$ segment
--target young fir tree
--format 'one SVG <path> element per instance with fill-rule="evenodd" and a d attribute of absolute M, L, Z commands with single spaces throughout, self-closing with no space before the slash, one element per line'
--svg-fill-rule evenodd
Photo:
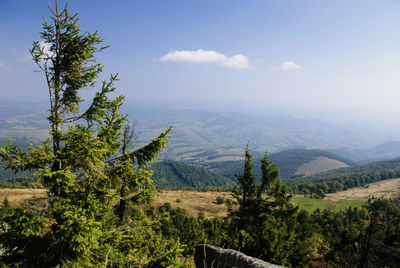
<path fill-rule="evenodd" d="M 153 189 L 150 178 L 151 174 L 148 165 L 166 145 L 169 137 L 170 127 L 147 145 L 132 152 L 128 152 L 129 130 L 123 136 L 123 128 L 127 116 L 119 113 L 124 97 L 109 98 L 116 90 L 114 85 L 118 75 L 111 75 L 110 80 L 101 82 L 100 89 L 84 111 L 80 110 L 83 100 L 79 95 L 80 89 L 97 87 L 96 81 L 103 69 L 102 65 L 96 61 L 95 54 L 104 50 L 106 46 L 101 46 L 103 39 L 96 33 L 83 32 L 78 23 L 77 14 L 73 15 L 66 8 L 59 10 L 56 1 L 54 10 L 49 7 L 51 14 L 48 20 L 44 19 L 40 42 L 34 42 L 31 51 L 33 59 L 46 79 L 50 104 L 48 117 L 50 136 L 42 145 L 35 147 L 31 145 L 27 151 L 22 150 L 11 142 L 0 150 L 1 159 L 7 163 L 7 168 L 16 171 L 34 170 L 37 178 L 48 190 L 48 207 L 42 211 L 25 208 L 5 209 L 1 210 L 0 220 L 1 262 L 14 266 L 53 267 L 59 265 L 73 266 L 102 264 L 115 266 L 119 264 L 134 266 L 151 265 L 169 265 L 174 263 L 179 252 L 179 243 L 169 243 L 162 238 L 156 223 L 147 218 L 140 212 L 139 205 L 150 200 Z M 134 210 L 136 214 L 127 219 L 128 209 Z M 112 208 L 117 203 L 117 210 Z"/>
<path fill-rule="evenodd" d="M 237 178 L 240 184 L 240 190 L 232 194 L 240 207 L 231 213 L 232 223 L 231 236 L 233 239 L 231 243 L 240 250 L 248 254 L 268 261 L 286 265 L 290 264 L 290 259 L 296 247 L 295 226 L 295 218 L 297 210 L 290 202 L 291 196 L 285 186 L 280 183 L 279 179 L 279 171 L 275 163 L 270 162 L 266 153 L 261 161 L 261 183 L 257 184 L 254 177 L 252 155 L 246 145 L 245 154 L 245 162 L 243 170 L 243 174 L 238 174 Z"/>

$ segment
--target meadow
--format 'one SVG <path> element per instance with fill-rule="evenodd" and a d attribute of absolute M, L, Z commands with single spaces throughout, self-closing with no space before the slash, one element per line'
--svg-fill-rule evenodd
<path fill-rule="evenodd" d="M 395 198 L 400 196 L 400 178 L 369 184 L 364 187 L 354 188 L 345 191 L 329 194 L 323 199 L 312 199 L 297 195 L 293 197 L 292 202 L 301 209 L 309 211 L 329 209 L 335 211 L 344 210 L 350 206 L 355 207 L 361 207 L 370 198 Z M 234 200 L 229 192 L 204 192 L 181 190 L 161 190 L 155 194 L 155 198 L 153 205 L 157 208 L 167 202 L 174 208 L 179 207 L 185 209 L 189 216 L 197 217 L 202 212 L 206 218 L 219 217 L 225 217 L 228 213 L 228 207 L 225 202 L 221 203 L 216 201 L 218 197 L 223 198 L 223 200 L 230 199 Z M 0 199 L 8 198 L 10 202 L 16 205 L 21 205 L 25 202 L 31 203 L 40 201 L 42 205 L 46 200 L 46 190 L 42 189 L 9 189 L 5 188 L 0 190 Z"/>

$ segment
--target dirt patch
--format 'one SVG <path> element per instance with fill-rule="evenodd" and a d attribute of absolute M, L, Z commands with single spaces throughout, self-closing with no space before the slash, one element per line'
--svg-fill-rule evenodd
<path fill-rule="evenodd" d="M 400 197 L 400 177 L 395 179 L 382 181 L 375 183 L 369 184 L 363 187 L 353 188 L 345 191 L 329 194 L 326 195 L 325 199 L 333 201 L 344 200 L 367 200 L 372 197 L 379 198 L 395 198 Z"/>
<path fill-rule="evenodd" d="M 303 175 L 307 176 L 318 173 L 330 170 L 339 168 L 348 167 L 348 165 L 343 162 L 333 159 L 319 156 L 316 159 L 302 165 L 297 168 L 296 175 Z"/>

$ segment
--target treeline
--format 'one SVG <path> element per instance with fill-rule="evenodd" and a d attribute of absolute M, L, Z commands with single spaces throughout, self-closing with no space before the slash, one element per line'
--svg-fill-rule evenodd
<path fill-rule="evenodd" d="M 295 193 L 309 195 L 314 198 L 324 198 L 326 193 L 333 193 L 346 190 L 351 188 L 364 186 L 368 184 L 384 180 L 400 177 L 400 160 L 391 160 L 387 161 L 383 161 L 371 163 L 363 165 L 346 168 L 325 172 L 315 176 L 313 176 L 294 182 L 288 184 L 291 190 Z"/>
<path fill-rule="evenodd" d="M 9 183 L 16 183 L 14 182 L 25 184 L 32 180 L 30 177 L 31 177 L 32 172 L 28 171 L 22 171 L 18 172 L 18 175 L 15 171 L 8 169 L 6 169 L 6 163 L 2 161 L 0 161 L 0 187 L 5 183 L 2 183 L 6 181 Z M 24 136 L 25 137 L 14 137 L 12 138 L 13 142 L 12 143 L 19 146 L 20 149 L 24 151 L 28 149 L 29 147 L 29 142 L 30 142 L 34 145 L 35 145 L 39 144 L 37 143 L 39 142 L 33 141 Z M 9 139 L 4 138 L 0 138 L 0 147 L 5 146 L 3 145 L 9 144 Z"/>
<path fill-rule="evenodd" d="M 3 164 L 0 160 L 0 182 L 11 181 L 17 179 L 21 181 L 24 180 L 30 180 L 30 179 L 32 172 L 28 171 L 23 171 L 18 173 L 18 174 L 11 170 L 9 170 L 5 169 L 5 164 Z"/>
<path fill-rule="evenodd" d="M 16 178 L 9 179 L 5 181 L 0 181 L 0 188 L 5 188 L 22 189 L 31 188 L 29 189 L 43 188 L 43 186 L 41 183 L 37 182 L 35 178 L 31 177 L 24 177 L 20 178 L 16 177 Z"/>
<path fill-rule="evenodd" d="M 41 184 L 37 182 L 36 178 L 32 175 L 33 171 L 22 171 L 17 173 L 12 170 L 5 169 L 5 164 L 0 161 L 0 188 L 41 188 L 42 186 Z"/>

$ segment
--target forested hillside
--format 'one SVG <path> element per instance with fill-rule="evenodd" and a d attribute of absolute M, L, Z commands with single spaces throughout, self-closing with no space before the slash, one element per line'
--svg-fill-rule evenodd
<path fill-rule="evenodd" d="M 6 181 L 13 182 L 30 182 L 34 181 L 34 178 L 30 177 L 31 173 L 32 172 L 26 171 L 21 171 L 17 173 L 15 171 L 8 169 L 4 168 L 6 167 L 6 163 L 0 161 L 0 182 Z M 20 138 L 13 138 L 12 140 L 13 144 L 18 145 L 21 150 L 26 150 L 30 147 L 29 146 L 27 137 L 24 137 Z M 8 144 L 8 139 L 4 138 L 0 138 L 0 147 L 3 145 Z M 32 144 L 38 144 L 34 140 L 30 142 L 34 143 Z"/>
<path fill-rule="evenodd" d="M 331 150 L 333 153 L 347 157 L 364 163 L 375 161 L 392 159 L 400 157 L 400 141 L 389 141 L 380 144 L 376 146 L 372 146 L 365 148 L 340 148 Z"/>
<path fill-rule="evenodd" d="M 290 183 L 292 190 L 298 193 L 309 194 L 313 195 L 315 197 L 324 197 L 326 193 L 333 193 L 355 187 L 365 186 L 364 185 L 382 180 L 396 178 L 400 177 L 400 159 L 390 160 L 374 162 L 362 165 L 352 166 L 351 167 L 333 170 L 318 174 L 313 176 L 296 179 Z"/>
<path fill-rule="evenodd" d="M 216 186 L 227 187 L 237 185 L 237 183 L 225 177 L 218 173 L 210 171 L 202 167 L 191 165 L 175 161 L 170 160 L 166 161 L 163 161 L 152 164 L 153 174 L 152 178 L 154 183 L 157 187 L 172 189 L 195 188 L 200 189 L 198 188 L 218 187 Z"/>
<path fill-rule="evenodd" d="M 351 166 L 357 164 L 353 161 L 339 156 L 334 154 L 327 151 L 314 149 L 313 150 L 303 149 L 292 149 L 270 154 L 270 159 L 275 162 L 278 166 L 280 171 L 280 175 L 283 180 L 289 180 L 295 177 L 302 176 L 297 174 L 298 168 L 305 164 L 317 159 L 319 157 L 323 157 L 339 161 L 347 165 Z M 243 161 L 224 161 L 222 162 L 211 162 L 203 163 L 202 165 L 207 168 L 213 171 L 218 172 L 228 178 L 234 179 L 235 175 L 241 172 L 241 168 Z M 260 178 L 259 168 L 261 164 L 259 160 L 255 160 L 254 163 L 255 167 L 256 177 Z M 337 166 L 332 166 L 333 169 Z"/>

